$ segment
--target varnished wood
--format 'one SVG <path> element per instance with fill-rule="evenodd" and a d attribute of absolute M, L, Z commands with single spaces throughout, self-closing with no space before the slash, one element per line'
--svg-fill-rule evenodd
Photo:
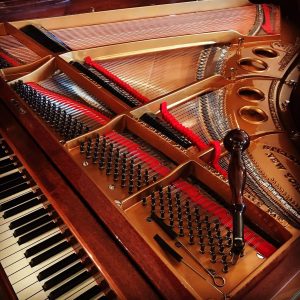
<path fill-rule="evenodd" d="M 29 157 L 28 148 L 23 154 L 22 144 L 28 140 L 14 133 L 15 122 L 11 122 L 6 135 L 14 140 L 13 144 L 18 154 L 25 158 L 24 163 L 30 168 L 33 173 L 39 172 L 43 174 L 33 176 L 40 185 L 49 190 L 49 195 L 58 211 L 85 248 L 91 253 L 95 255 L 95 263 L 104 271 L 105 275 L 119 296 L 125 298 L 133 296 L 150 299 L 162 296 L 169 299 L 189 299 L 193 297 L 189 292 L 138 233 L 126 215 L 106 196 L 74 162 L 70 156 L 57 141 L 47 126 L 41 122 L 39 118 L 1 81 L 0 86 L 6 99 L 5 103 L 24 127 L 47 154 L 51 160 L 61 172 L 60 179 L 65 182 L 49 179 L 55 172 L 43 173 L 46 164 L 42 163 L 40 167 L 40 156 L 35 159 Z M 295 274 L 300 263 L 298 253 L 299 245 L 299 238 L 278 249 L 280 253 L 258 276 L 250 275 L 243 287 L 234 294 L 233 299 L 269 299 Z M 21 16 L 18 10 L 10 14 L 9 20 L 23 19 L 64 15 L 76 13 L 153 4 L 159 4 L 179 1 L 134 1 L 84 1 L 74 0 L 71 6 L 70 1 L 59 1 L 46 11 L 38 7 Z M 267 215 L 255 221 L 267 234 L 279 236 L 286 242 L 291 237 L 281 231 L 285 228 L 274 229 L 269 221 L 273 216 Z M 75 69 L 58 58 L 55 62 L 57 66 L 70 75 L 72 79 L 80 81 L 81 77 Z M 94 89 L 97 96 L 104 96 L 107 101 L 116 98 L 102 88 L 97 89 L 87 80 L 83 80 L 81 85 L 88 89 Z M 63 198 L 59 204 L 54 200 L 61 197 L 61 192 L 68 193 L 76 205 L 72 214 L 69 209 L 71 203 Z M 251 202 L 248 210 L 255 219 L 260 213 L 260 208 Z M 215 182 L 210 185 L 216 190 L 221 189 L 229 193 L 228 186 L 224 187 L 225 183 Z M 177 94 L 186 97 L 184 89 L 167 96 L 164 100 L 171 98 L 174 103 L 179 99 L 173 98 Z M 223 77 L 224 82 L 212 82 L 206 89 L 213 89 L 226 83 Z M 149 109 L 158 110 L 161 99 L 148 105 Z M 190 158 L 198 160 L 200 154 L 196 151 L 188 153 Z M 133 111 L 133 115 L 140 117 L 146 106 Z M 118 113 L 127 113 L 125 105 L 120 105 L 116 111 Z M 204 174 L 203 182 L 214 181 L 210 174 Z M 208 151 L 207 155 L 203 152 L 204 161 L 210 161 L 212 152 Z M 112 238 L 118 240 L 118 245 L 127 250 L 121 250 L 113 243 Z M 198 85 L 197 94 L 201 85 L 205 84 L 200 82 L 186 88 L 188 89 Z M 237 58 L 233 56 L 229 63 L 235 64 Z M 86 220 L 81 220 L 84 212 L 89 216 Z M 33 47 L 40 47 L 28 38 Z M 265 38 L 271 40 L 279 37 L 270 36 Z M 101 245 L 102 238 L 109 242 Z M 255 38 L 249 38 L 249 42 L 255 42 Z M 152 282 L 153 286 L 146 284 L 148 280 Z M 25 114 L 21 113 L 20 107 L 25 110 Z M 273 71 L 273 64 L 267 71 Z M 109 228 L 109 232 L 105 231 L 102 227 Z M 106 258 L 102 261 L 99 253 Z M 153 289 L 160 291 L 157 295 Z M 274 58 L 274 66 L 278 66 Z M 74 191 L 65 186 L 70 186 Z M 192 97 L 190 93 L 187 99 Z M 47 54 L 51 53 L 45 49 Z M 24 40 L 28 39 L 23 35 Z M 117 261 L 121 263 L 121 268 Z M 16 29 L 15 34 L 19 33 Z"/>
<path fill-rule="evenodd" d="M 26 1 L 27 3 L 21 0 L 16 0 L 12 1 L 8 0 L 9 1 L 0 1 L 5 3 L 0 9 L 0 22 L 8 21 L 12 21 L 36 18 L 40 18 L 60 16 L 74 14 L 115 9 L 161 4 L 183 2 L 182 0 L 151 0 L 152 1 L 142 0 L 125 1 L 115 0 L 106 0 L 102 1 L 92 0 L 84 1 L 86 0 L 77 0 L 73 1 L 69 0 L 56 0 L 40 1 L 36 0 L 32 1 Z"/>
<path fill-rule="evenodd" d="M 116 244 L 113 237 L 105 230 L 97 218 L 94 218 L 87 208 L 83 204 L 80 198 L 70 188 L 65 180 L 52 166 L 38 147 L 27 133 L 22 128 L 7 109 L 1 101 L 0 104 L 0 117 L 1 133 L 17 156 L 44 193 L 49 201 L 82 246 L 91 256 L 93 261 L 99 268 L 113 289 L 120 298 L 127 299 L 134 297 L 153 299 L 158 299 L 158 295 L 137 270 L 130 260 Z M 29 116 L 25 113 L 25 121 Z M 34 122 L 30 125 L 34 127 Z"/>

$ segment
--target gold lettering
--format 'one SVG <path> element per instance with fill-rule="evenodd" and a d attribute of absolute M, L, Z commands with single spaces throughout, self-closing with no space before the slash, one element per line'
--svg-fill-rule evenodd
<path fill-rule="evenodd" d="M 271 162 L 274 164 L 277 169 L 285 170 L 286 169 L 282 163 L 280 161 L 274 154 L 270 152 L 271 153 L 267 154 L 267 157 L 270 158 Z"/>
<path fill-rule="evenodd" d="M 285 176 L 291 184 L 296 190 L 299 194 L 300 192 L 300 185 L 299 183 L 294 177 L 291 173 L 287 173 L 283 176 Z"/>

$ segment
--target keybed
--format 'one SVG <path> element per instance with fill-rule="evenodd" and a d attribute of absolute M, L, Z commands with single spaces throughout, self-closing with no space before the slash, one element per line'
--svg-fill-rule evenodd
<path fill-rule="evenodd" d="M 6 275 L 18 299 L 101 299 L 107 298 L 107 294 L 114 297 L 105 279 L 95 268 L 87 256 L 36 184 L 25 171 L 24 167 L 19 168 L 20 162 L 2 138 L 1 143 L 0 174 L 0 261 Z"/>

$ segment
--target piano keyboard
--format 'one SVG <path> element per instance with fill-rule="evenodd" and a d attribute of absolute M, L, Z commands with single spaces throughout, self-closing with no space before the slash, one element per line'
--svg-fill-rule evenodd
<path fill-rule="evenodd" d="M 103 299 L 110 298 L 113 294 L 103 276 L 98 272 L 84 252 L 48 202 L 42 192 L 29 176 L 3 139 L 1 139 L 0 160 L 0 262 L 18 299 L 34 299 L 38 300 L 45 299 Z"/>

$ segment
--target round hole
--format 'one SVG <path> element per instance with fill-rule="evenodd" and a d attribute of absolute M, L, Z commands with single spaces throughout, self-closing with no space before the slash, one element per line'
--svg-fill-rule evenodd
<path fill-rule="evenodd" d="M 248 106 L 244 106 L 246 107 L 242 107 L 239 112 L 242 119 L 250 123 L 257 124 L 267 121 L 268 117 L 266 113 L 262 110 L 256 107 Z"/>
<path fill-rule="evenodd" d="M 278 53 L 274 50 L 270 48 L 265 48 L 260 47 L 253 49 L 253 53 L 258 56 L 260 57 L 273 58 L 277 57 L 278 55 Z"/>
<path fill-rule="evenodd" d="M 238 95 L 242 98 L 249 101 L 260 101 L 264 100 L 264 93 L 260 90 L 255 88 L 249 87 L 243 87 L 238 90 Z"/>
<path fill-rule="evenodd" d="M 262 71 L 266 70 L 268 66 L 265 62 L 259 59 L 249 58 L 244 58 L 239 61 L 240 66 L 244 69 L 244 70 L 253 72 Z"/>

